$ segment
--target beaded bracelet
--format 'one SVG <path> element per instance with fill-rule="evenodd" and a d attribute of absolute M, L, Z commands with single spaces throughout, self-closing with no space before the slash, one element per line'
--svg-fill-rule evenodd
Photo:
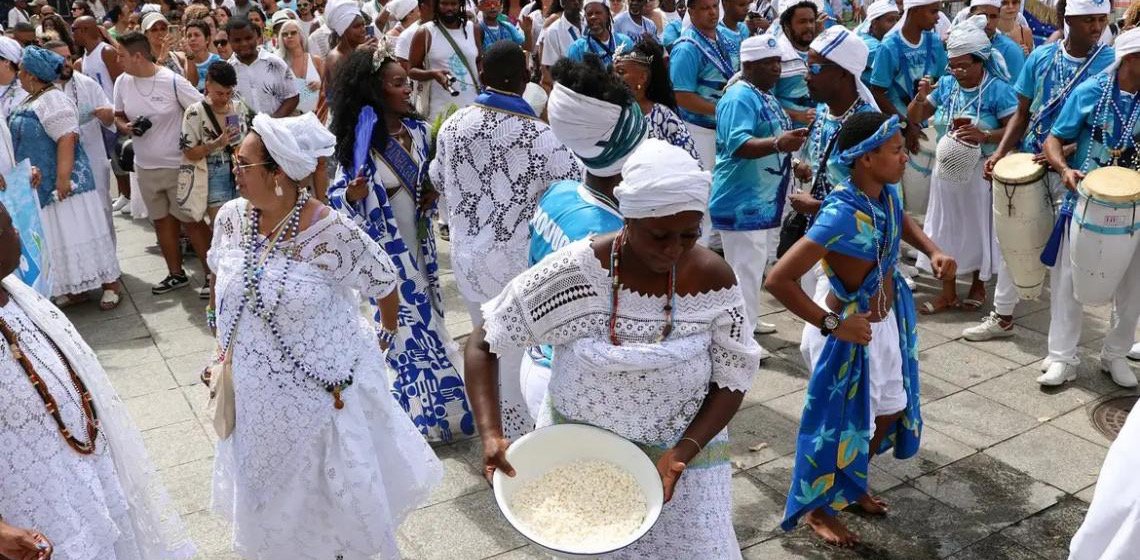
<path fill-rule="evenodd" d="M 205 309 L 206 321 L 208 327 L 212 329 L 216 329 L 217 325 L 217 320 L 215 307 L 211 306 L 207 306 Z"/>
<path fill-rule="evenodd" d="M 398 331 L 397 329 L 388 329 L 382 326 L 378 326 L 376 329 L 376 333 L 379 341 L 383 346 L 387 348 L 392 346 Z"/>

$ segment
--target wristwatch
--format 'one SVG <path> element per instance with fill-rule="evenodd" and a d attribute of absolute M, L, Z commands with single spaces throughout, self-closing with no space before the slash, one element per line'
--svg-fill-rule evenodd
<path fill-rule="evenodd" d="M 820 329 L 821 335 L 825 337 L 830 336 L 840 325 L 841 319 L 835 312 L 828 312 L 823 319 Z"/>

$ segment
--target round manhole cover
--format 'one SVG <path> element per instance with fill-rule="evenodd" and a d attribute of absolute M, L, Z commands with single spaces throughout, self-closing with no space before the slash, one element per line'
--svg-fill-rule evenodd
<path fill-rule="evenodd" d="M 1095 405 L 1091 413 L 1091 419 L 1094 427 L 1106 437 L 1113 441 L 1118 436 L 1129 414 L 1137 402 L 1138 397 L 1134 396 L 1112 398 Z"/>

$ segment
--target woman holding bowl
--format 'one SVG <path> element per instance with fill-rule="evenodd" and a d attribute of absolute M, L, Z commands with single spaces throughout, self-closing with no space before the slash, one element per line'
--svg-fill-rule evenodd
<path fill-rule="evenodd" d="M 584 423 L 610 430 L 640 446 L 656 464 L 664 487 L 665 506 L 657 523 L 643 538 L 621 552 L 631 557 L 740 558 L 731 518 L 731 473 L 726 426 L 738 409 L 758 367 L 761 350 L 746 326 L 743 297 L 730 267 L 720 256 L 696 244 L 712 178 L 683 149 L 651 138 L 640 145 L 622 167 L 623 182 L 614 190 L 625 225 L 621 231 L 575 242 L 549 256 L 510 282 L 500 295 L 483 306 L 485 324 L 473 332 L 467 346 L 465 366 L 469 390 L 483 442 L 485 473 L 489 478 L 497 468 L 512 477 L 516 471 L 504 458 L 508 443 L 501 433 L 496 353 L 548 343 L 555 347 L 550 386 L 537 424 Z"/>

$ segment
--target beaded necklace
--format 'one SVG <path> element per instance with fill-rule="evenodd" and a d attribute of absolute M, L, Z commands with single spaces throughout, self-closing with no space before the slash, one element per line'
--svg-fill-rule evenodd
<path fill-rule="evenodd" d="M 617 336 L 616 328 L 619 293 L 621 289 L 620 276 L 620 255 L 625 239 L 625 229 L 623 228 L 616 236 L 611 247 L 610 269 L 612 277 L 612 296 L 611 311 L 609 323 L 609 335 L 612 344 L 620 347 L 621 343 Z M 665 325 L 655 342 L 659 343 L 665 340 L 671 333 L 673 329 L 673 312 L 675 301 L 675 282 L 676 264 L 674 264 L 668 275 L 667 281 L 668 287 L 667 302 L 664 307 L 665 317 Z"/>
<path fill-rule="evenodd" d="M 886 256 L 885 252 L 888 248 L 883 242 L 890 233 L 891 229 L 891 217 L 885 207 L 884 214 L 886 221 L 884 231 L 880 232 L 878 228 L 878 222 L 875 203 L 865 192 L 856 185 L 852 185 L 867 203 L 869 207 L 868 213 L 872 221 L 872 226 L 876 232 L 875 238 L 875 251 L 876 259 L 875 264 L 878 288 L 875 293 L 870 296 L 868 303 L 877 295 L 885 293 L 883 262 Z M 877 309 L 879 319 L 884 318 L 889 310 L 884 297 L 879 297 Z"/>
<path fill-rule="evenodd" d="M 1098 123 L 1102 130 L 1103 143 L 1112 159 L 1109 165 L 1116 165 L 1119 158 L 1126 150 L 1134 145 L 1133 132 L 1140 117 L 1140 102 L 1133 96 L 1131 105 L 1126 116 L 1121 114 L 1119 101 L 1121 96 L 1118 79 L 1115 74 L 1111 80 L 1101 80 L 1101 95 L 1094 110 L 1093 123 Z M 1112 132 L 1108 130 L 1111 118 Z M 1111 114 L 1107 111 L 1111 107 Z"/>
<path fill-rule="evenodd" d="M 93 400 L 86 386 L 57 345 L 47 334 L 37 327 L 52 347 L 67 371 L 73 385 L 80 397 L 88 441 L 84 442 L 72 435 L 64 422 L 57 402 L 48 390 L 47 386 L 20 345 L 19 336 L 4 319 L 0 318 L 0 331 L 6 341 L 13 356 L 21 366 L 68 445 L 80 454 L 86 455 L 94 453 L 99 427 L 98 417 L 93 405 Z"/>
<path fill-rule="evenodd" d="M 715 30 L 715 40 L 711 40 L 701 31 L 694 28 L 693 34 L 697 37 L 698 45 L 704 53 L 717 68 L 720 73 L 724 75 L 726 80 L 731 79 L 734 73 L 730 55 L 729 56 L 730 48 L 722 44 L 721 33 Z M 710 53 L 708 49 L 713 50 Z"/>
<path fill-rule="evenodd" d="M 1059 66 L 1065 57 L 1066 42 L 1057 43 L 1052 58 L 1047 68 L 1042 74 L 1042 91 L 1047 80 L 1056 68 L 1058 80 L 1047 101 L 1041 104 L 1036 122 L 1031 121 L 1033 134 L 1042 141 L 1047 136 L 1052 125 L 1051 119 L 1039 118 L 1046 110 L 1056 104 L 1072 90 L 1075 84 L 1081 82 L 1081 77 L 1092 63 L 1094 57 L 1100 53 L 1099 45 L 1093 45 L 1083 62 L 1079 65 L 1065 83 L 1060 83 L 1065 77 L 1059 72 L 1063 69 Z"/>

